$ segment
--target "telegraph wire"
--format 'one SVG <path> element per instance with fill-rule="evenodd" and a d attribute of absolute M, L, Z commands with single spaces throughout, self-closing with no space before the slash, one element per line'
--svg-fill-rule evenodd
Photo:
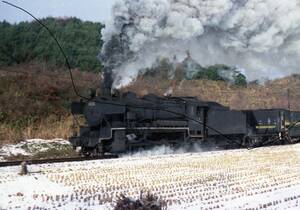
<path fill-rule="evenodd" d="M 22 11 L 28 14 L 29 15 L 48 31 L 48 32 L 54 40 L 59 48 L 62 54 L 65 59 L 65 63 L 68 69 L 70 77 L 72 84 L 73 90 L 76 95 L 82 99 L 89 101 L 91 101 L 91 99 L 80 95 L 77 89 L 72 72 L 69 60 L 62 47 L 54 34 L 42 21 L 37 18 L 32 14 L 26 10 L 18 6 L 13 4 L 6 1 L 1 1 L 4 3 Z M 144 106 L 140 106 L 128 104 L 122 104 L 114 103 L 103 100 L 99 101 L 100 100 L 93 100 L 94 102 L 99 103 L 118 106 L 126 106 L 134 108 L 142 108 L 157 111 L 163 111 L 174 114 L 178 116 L 182 116 L 186 119 L 193 121 L 201 125 L 205 126 L 209 129 L 217 133 L 225 138 L 230 141 L 240 146 L 244 146 L 242 144 L 232 139 L 225 135 L 221 132 L 207 125 L 201 121 L 188 116 L 188 115 L 182 113 L 174 112 L 170 110 L 159 108 L 148 107 Z"/>
<path fill-rule="evenodd" d="M 13 4 L 6 1 L 2 1 L 2 2 L 22 11 L 28 14 L 29 15 L 47 30 L 56 43 L 65 59 L 65 62 L 68 69 L 69 70 L 70 78 L 72 82 L 73 89 L 76 95 L 79 97 L 88 101 L 90 101 L 90 99 L 86 97 L 80 95 L 76 87 L 73 76 L 71 68 L 70 63 L 63 49 L 53 32 L 41 21 L 32 14 L 26 10 L 18 6 Z M 185 117 L 187 119 L 192 120 L 202 125 L 204 124 L 203 122 L 199 121 L 189 117 L 189 116 L 179 113 L 173 112 L 169 110 L 166 110 L 159 108 L 154 109 L 153 107 L 148 107 L 132 105 L 128 105 L 111 103 L 106 101 L 95 101 L 95 102 L 108 104 L 112 105 L 123 106 L 130 106 L 134 108 L 142 108 L 154 110 L 159 111 L 159 110 L 167 112 L 178 115 L 179 116 Z M 227 140 L 229 138 L 227 137 L 220 132 L 215 129 L 212 128 L 212 130 L 216 132 L 225 137 L 226 137 Z"/>
<path fill-rule="evenodd" d="M 26 10 L 18 6 L 6 1 L 1 1 L 4 3 L 22 11 L 28 14 L 29 15 L 41 25 L 45 28 L 54 40 L 59 48 L 61 52 L 65 59 L 65 63 L 69 71 L 70 77 L 72 82 L 72 86 L 75 93 L 75 94 L 81 98 L 83 98 L 88 99 L 80 95 L 76 87 L 73 76 L 69 60 L 68 60 L 67 56 L 62 48 L 62 47 L 54 34 L 42 21 L 37 18 L 32 14 Z"/>

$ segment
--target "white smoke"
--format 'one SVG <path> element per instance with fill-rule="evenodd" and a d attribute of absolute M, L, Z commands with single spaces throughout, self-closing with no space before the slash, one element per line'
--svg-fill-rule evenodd
<path fill-rule="evenodd" d="M 130 153 L 124 154 L 120 157 L 147 157 L 163 155 L 178 154 L 194 153 L 198 153 L 212 150 L 213 149 L 208 150 L 210 149 L 205 148 L 199 144 L 196 143 L 192 144 L 192 145 L 184 147 L 184 146 L 177 148 L 173 148 L 169 146 L 164 145 L 158 146 L 156 146 L 151 149 L 141 150 Z"/>
<path fill-rule="evenodd" d="M 195 60 L 202 65 L 224 64 L 239 67 L 245 69 L 246 76 L 251 80 L 266 77 L 271 79 L 284 76 L 293 73 L 299 73 L 300 59 L 300 0 L 291 0 L 285 1 L 281 0 L 119 0 L 113 7 L 113 17 L 102 32 L 104 42 L 104 46 L 100 56 L 104 64 L 112 66 L 115 76 L 115 86 L 126 85 L 135 78 L 140 70 L 151 66 L 159 56 L 171 59 L 175 54 L 179 61 L 185 58 L 188 49 Z"/>

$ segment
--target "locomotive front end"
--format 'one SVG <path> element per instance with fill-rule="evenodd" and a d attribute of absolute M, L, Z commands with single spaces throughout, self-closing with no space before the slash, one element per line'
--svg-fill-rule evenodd
<path fill-rule="evenodd" d="M 84 116 L 85 120 L 85 124 L 82 126 L 80 126 L 80 131 L 69 139 L 70 142 L 76 150 L 80 150 L 82 154 L 87 156 L 96 155 L 102 154 L 109 151 L 108 144 L 112 140 L 113 136 L 113 132 L 112 132 L 115 128 L 124 127 L 124 119 L 125 109 L 124 105 L 120 105 L 120 104 L 111 100 L 104 100 L 100 97 L 96 97 L 86 102 L 81 101 L 79 102 L 72 102 L 72 114 Z"/>

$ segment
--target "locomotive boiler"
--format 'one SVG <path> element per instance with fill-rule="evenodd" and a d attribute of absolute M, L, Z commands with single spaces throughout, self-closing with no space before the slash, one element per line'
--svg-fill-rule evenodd
<path fill-rule="evenodd" d="M 136 150 L 150 148 L 161 145 L 167 145 L 174 148 L 181 147 L 188 147 L 196 143 L 208 149 L 225 148 L 248 148 L 279 144 L 288 144 L 300 141 L 300 112 L 292 112 L 282 109 L 256 110 L 232 110 L 217 103 L 201 101 L 193 97 L 160 97 L 152 94 L 140 97 L 131 92 L 126 93 L 102 96 L 97 96 L 93 95 L 88 101 L 72 102 L 72 113 L 75 115 L 84 115 L 86 122 L 85 126 L 82 126 L 79 133 L 69 139 L 74 148 L 80 148 L 83 155 L 90 156 L 102 155 L 106 153 L 118 154 Z"/>

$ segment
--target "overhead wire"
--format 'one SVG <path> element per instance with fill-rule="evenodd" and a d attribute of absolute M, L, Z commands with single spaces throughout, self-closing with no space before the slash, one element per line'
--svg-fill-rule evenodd
<path fill-rule="evenodd" d="M 300 123 L 300 120 L 297 121 L 292 123 L 288 128 L 288 130 L 291 130 L 292 129 Z"/>
<path fill-rule="evenodd" d="M 11 6 L 16 8 L 28 14 L 29 15 L 41 25 L 45 28 L 54 40 L 59 48 L 61 52 L 65 59 L 65 63 L 69 71 L 70 76 L 72 83 L 73 89 L 76 95 L 82 98 L 86 98 L 82 96 L 81 96 L 78 91 L 75 84 L 73 76 L 71 69 L 71 66 L 67 57 L 67 56 L 64 51 L 62 47 L 56 37 L 53 33 L 42 21 L 37 18 L 32 14 L 26 10 L 16 5 L 6 1 L 1 1 L 4 3 Z"/>
<path fill-rule="evenodd" d="M 65 63 L 68 69 L 70 78 L 72 83 L 73 90 L 76 95 L 82 99 L 89 101 L 91 100 L 91 99 L 81 95 L 77 89 L 72 72 L 70 63 L 67 56 L 64 51 L 62 47 L 54 34 L 42 21 L 37 18 L 32 14 L 26 10 L 18 6 L 6 1 L 1 1 L 4 3 L 11 6 L 16 8 L 28 14 L 29 15 L 41 25 L 45 28 L 54 40 L 59 48 L 62 54 L 65 59 Z M 178 116 L 182 116 L 186 119 L 193 121 L 201 125 L 205 126 L 209 129 L 213 131 L 227 139 L 227 140 L 237 144 L 237 145 L 242 146 L 242 144 L 232 139 L 225 135 L 221 132 L 207 125 L 201 121 L 195 119 L 185 114 L 176 112 L 166 109 L 161 108 L 161 107 L 157 108 L 151 107 L 141 106 L 129 104 L 124 104 L 114 103 L 103 100 L 93 100 L 94 102 L 111 105 L 120 106 L 129 106 L 133 108 L 140 108 L 152 110 L 157 111 L 163 111 L 174 114 Z"/>
<path fill-rule="evenodd" d="M 227 140 L 227 143 L 234 143 L 239 146 L 242 147 L 243 147 L 243 145 L 237 141 L 233 139 L 232 139 L 226 135 L 214 128 L 201 121 L 191 117 L 183 113 L 181 113 L 173 111 L 159 107 L 152 107 L 158 104 L 152 104 L 151 108 L 144 105 L 141 105 L 143 106 L 128 104 L 122 104 L 110 102 L 104 100 L 98 101 L 100 100 L 93 100 L 93 102 L 97 102 L 103 104 L 126 107 L 127 106 L 133 108 L 138 108 L 151 110 L 156 111 L 162 111 L 176 115 L 197 123 L 203 126 L 204 126 L 212 131 L 216 132 L 218 134 L 223 137 Z M 152 101 L 147 101 L 150 102 Z"/>

